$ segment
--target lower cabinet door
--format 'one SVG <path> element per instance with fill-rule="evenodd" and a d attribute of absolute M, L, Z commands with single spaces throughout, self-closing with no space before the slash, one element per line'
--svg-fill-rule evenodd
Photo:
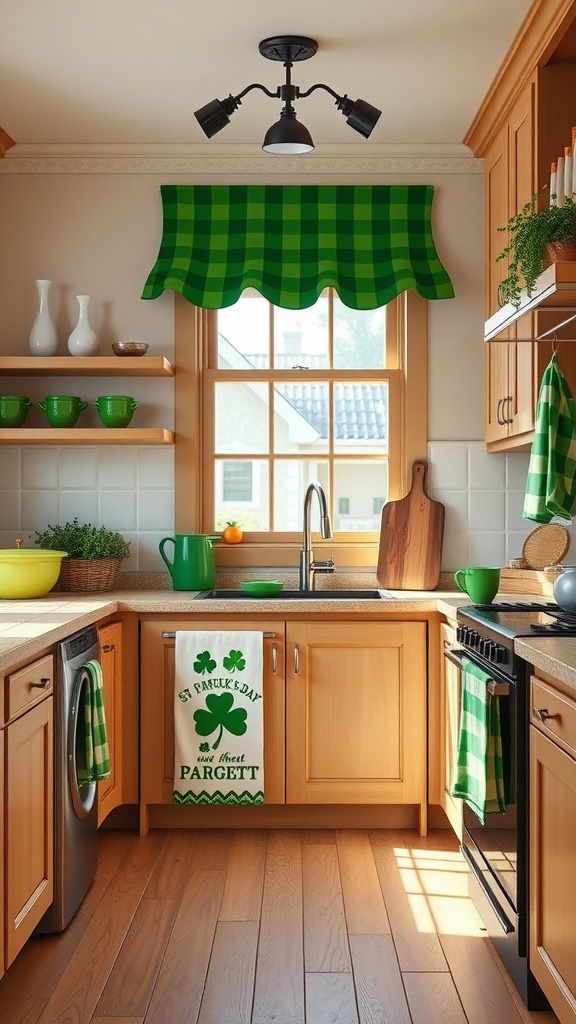
<path fill-rule="evenodd" d="M 530 783 L 531 791 L 530 818 L 530 967 L 540 984 L 561 1024 L 573 1024 L 576 1019 L 576 878 L 575 861 L 576 839 L 576 760 L 545 736 L 536 727 L 530 727 Z"/>
<path fill-rule="evenodd" d="M 426 623 L 425 622 L 320 622 L 287 624 L 286 715 L 286 793 L 287 803 L 424 803 L 426 799 Z"/>
<path fill-rule="evenodd" d="M 53 900 L 53 698 L 49 697 L 6 727 L 6 806 L 5 811 L 6 877 L 5 881 L 6 903 L 6 967 L 10 965 Z"/>
<path fill-rule="evenodd" d="M 461 669 L 442 654 L 440 676 L 441 698 L 440 702 L 442 715 L 441 728 L 442 741 L 440 755 L 442 760 L 441 779 L 441 804 L 457 837 L 461 842 L 463 831 L 463 803 L 461 799 L 452 797 L 451 792 L 457 763 L 460 728 L 461 700 Z M 456 633 L 454 626 L 442 624 L 441 629 L 442 645 L 443 651 L 455 645 Z"/>
<path fill-rule="evenodd" d="M 122 694 L 121 677 L 122 655 L 122 623 L 112 622 L 98 629 L 101 651 L 100 656 L 103 684 L 103 695 L 110 760 L 111 772 L 108 778 L 98 783 L 98 822 L 99 826 L 112 809 L 122 804 Z"/>

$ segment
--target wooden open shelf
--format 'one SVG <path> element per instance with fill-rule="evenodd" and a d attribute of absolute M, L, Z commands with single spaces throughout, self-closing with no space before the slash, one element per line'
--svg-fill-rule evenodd
<path fill-rule="evenodd" d="M 572 262 L 552 264 L 540 275 L 530 296 L 524 292 L 518 308 L 509 303 L 500 308 L 485 324 L 484 340 L 489 342 L 527 313 L 535 310 L 564 311 L 568 314 L 560 319 L 567 319 L 571 310 L 576 315 L 576 263 Z"/>
<path fill-rule="evenodd" d="M 69 356 L 37 357 L 32 356 L 0 356 L 0 374 L 16 375 L 91 376 L 129 376 L 140 377 L 153 376 L 157 377 L 162 376 L 173 377 L 176 369 L 165 357 L 159 356 L 126 357 L 106 356 L 77 357 Z"/>
<path fill-rule="evenodd" d="M 15 445 L 30 444 L 55 446 L 70 445 L 174 445 L 174 433 L 165 428 L 21 428 L 0 429 L 0 444 L 11 444 Z"/>

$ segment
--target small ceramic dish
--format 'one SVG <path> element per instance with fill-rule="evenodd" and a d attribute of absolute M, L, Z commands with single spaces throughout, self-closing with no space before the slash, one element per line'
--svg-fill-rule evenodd
<path fill-rule="evenodd" d="M 250 581 L 242 581 L 240 584 L 242 590 L 246 593 L 252 596 L 263 597 L 270 596 L 282 591 L 284 585 L 282 580 L 252 580 Z"/>
<path fill-rule="evenodd" d="M 123 342 L 113 343 L 111 347 L 115 355 L 120 356 L 132 356 L 132 357 L 145 355 L 149 345 L 146 343 L 135 341 L 127 341 Z"/>

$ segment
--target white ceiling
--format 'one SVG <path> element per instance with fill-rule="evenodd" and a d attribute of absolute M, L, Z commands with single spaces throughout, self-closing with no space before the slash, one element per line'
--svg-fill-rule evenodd
<path fill-rule="evenodd" d="M 282 8 L 271 0 L 221 0 L 210 3 L 183 0 L 3 0 L 0 11 L 0 126 L 19 144 L 163 145 L 260 145 L 265 131 L 279 116 L 281 102 L 256 91 L 247 96 L 228 126 L 208 143 L 192 112 L 212 99 L 236 94 L 253 81 L 273 90 L 285 80 L 282 65 L 259 56 L 259 40 L 284 33 L 310 36 L 319 42 L 318 55 L 293 67 L 293 82 L 303 90 L 320 81 L 352 99 L 362 98 L 384 111 L 368 142 L 348 126 L 329 95 L 321 91 L 296 103 L 298 117 L 309 129 L 317 146 L 443 145 L 460 144 L 532 0 L 294 0 Z"/>

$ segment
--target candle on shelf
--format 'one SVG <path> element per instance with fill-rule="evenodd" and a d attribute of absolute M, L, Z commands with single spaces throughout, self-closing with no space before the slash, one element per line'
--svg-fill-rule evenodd
<path fill-rule="evenodd" d="M 549 205 L 551 206 L 556 205 L 556 191 L 557 169 L 557 164 L 555 161 L 551 163 L 550 179 L 549 190 Z"/>
<path fill-rule="evenodd" d="M 572 182 L 572 195 L 576 194 L 576 127 L 572 127 L 572 175 L 573 173 Z"/>
<path fill-rule="evenodd" d="M 556 190 L 557 196 L 556 205 L 560 207 L 564 205 L 564 157 L 563 155 L 557 158 L 557 167 Z"/>
<path fill-rule="evenodd" d="M 572 194 L 573 166 L 572 147 L 570 146 L 564 148 L 564 196 L 571 198 Z"/>

